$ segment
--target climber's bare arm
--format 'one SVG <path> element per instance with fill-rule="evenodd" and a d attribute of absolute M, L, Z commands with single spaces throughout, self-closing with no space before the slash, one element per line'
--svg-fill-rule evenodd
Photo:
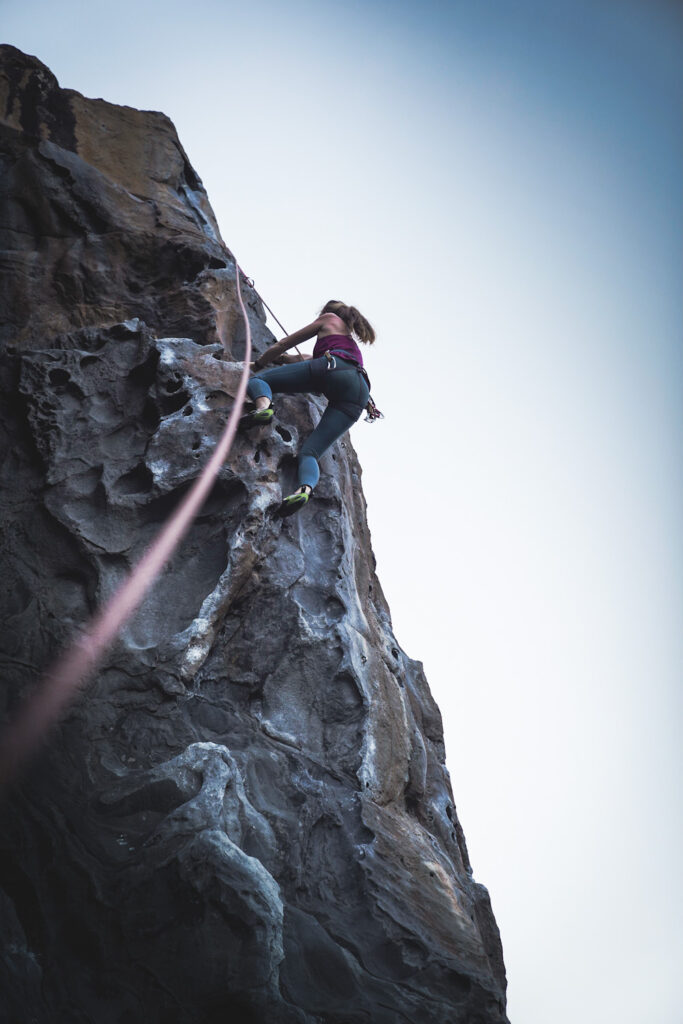
<path fill-rule="evenodd" d="M 312 355 L 306 354 L 292 353 L 294 354 L 285 354 L 279 357 L 276 361 L 279 364 L 289 364 L 312 359 Z"/>
<path fill-rule="evenodd" d="M 321 317 L 312 323 L 275 343 L 263 352 L 254 363 L 254 369 L 259 369 L 268 364 L 276 360 L 285 353 L 288 349 L 293 347 L 316 336 L 320 326 Z"/>
<path fill-rule="evenodd" d="M 270 346 L 253 364 L 255 370 L 261 369 L 266 365 L 279 359 L 289 349 L 294 347 L 319 335 L 324 336 L 334 333 L 340 323 L 344 323 L 335 314 L 327 313 L 321 315 L 313 322 Z M 296 362 L 311 358 L 311 356 L 301 356 L 297 354 L 283 358 L 284 363 Z"/>

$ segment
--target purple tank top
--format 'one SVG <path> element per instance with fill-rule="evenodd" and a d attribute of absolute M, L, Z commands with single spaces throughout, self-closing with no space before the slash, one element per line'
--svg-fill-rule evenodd
<path fill-rule="evenodd" d="M 339 353 L 342 357 L 347 358 L 355 362 L 362 367 L 363 365 L 363 360 L 361 352 L 355 341 L 349 335 L 328 335 L 317 339 L 313 352 L 313 358 L 318 358 L 324 355 L 328 351 Z"/>

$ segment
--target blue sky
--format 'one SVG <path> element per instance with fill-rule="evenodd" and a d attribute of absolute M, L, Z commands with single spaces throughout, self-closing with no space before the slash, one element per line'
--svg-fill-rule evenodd
<path fill-rule="evenodd" d="M 225 240 L 290 331 L 309 321 L 330 296 L 356 303 L 375 325 L 379 340 L 367 359 L 384 422 L 354 427 L 380 574 L 402 647 L 422 661 L 443 714 L 449 768 L 476 875 L 489 886 L 505 948 L 512 1024 L 678 1023 L 681 932 L 679 759 L 682 580 L 681 293 L 681 7 L 656 0 L 497 0 L 424 4 L 300 2 L 91 3 L 0 0 L 3 39 L 43 59 L 64 86 L 116 102 L 167 112 L 208 191 Z"/>

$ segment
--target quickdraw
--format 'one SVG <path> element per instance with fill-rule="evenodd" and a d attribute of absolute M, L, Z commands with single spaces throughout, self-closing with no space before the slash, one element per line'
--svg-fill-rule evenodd
<path fill-rule="evenodd" d="M 374 422 L 385 418 L 383 413 L 378 408 L 372 398 L 370 396 L 366 408 L 366 414 L 364 421 L 372 424 Z"/>

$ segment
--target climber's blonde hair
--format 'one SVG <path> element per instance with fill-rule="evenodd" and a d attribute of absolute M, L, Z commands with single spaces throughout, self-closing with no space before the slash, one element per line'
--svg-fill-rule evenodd
<path fill-rule="evenodd" d="M 359 341 L 368 344 L 372 344 L 375 340 L 375 333 L 373 328 L 364 316 L 354 306 L 349 306 L 338 300 L 329 300 L 321 310 L 321 314 L 330 312 L 334 313 L 344 321 Z"/>

